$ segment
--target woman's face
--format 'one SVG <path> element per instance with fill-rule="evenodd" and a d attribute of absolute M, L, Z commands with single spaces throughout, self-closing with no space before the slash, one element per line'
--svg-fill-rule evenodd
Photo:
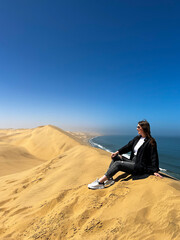
<path fill-rule="evenodd" d="M 142 135 L 146 135 L 145 134 L 141 126 L 138 124 L 137 127 L 138 134 Z"/>

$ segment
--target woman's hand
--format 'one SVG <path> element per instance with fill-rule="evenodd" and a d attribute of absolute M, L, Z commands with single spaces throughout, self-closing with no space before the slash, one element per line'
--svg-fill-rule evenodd
<path fill-rule="evenodd" d="M 119 154 L 119 152 L 117 150 L 116 152 L 111 154 L 111 158 L 113 158 Z"/>
<path fill-rule="evenodd" d="M 158 177 L 163 178 L 159 173 L 155 172 L 154 175 Z"/>

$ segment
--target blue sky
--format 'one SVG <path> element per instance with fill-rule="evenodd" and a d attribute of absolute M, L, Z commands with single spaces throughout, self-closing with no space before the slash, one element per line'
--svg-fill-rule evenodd
<path fill-rule="evenodd" d="M 0 8 L 0 111 L 1 115 L 0 122 L 0 128 L 29 128 L 41 125 L 52 124 L 68 130 L 96 131 L 110 134 L 119 133 L 127 134 L 136 132 L 136 125 L 139 120 L 146 119 L 151 123 L 152 133 L 159 135 L 180 135 L 180 112 L 179 108 L 180 100 L 179 92 L 180 84 L 180 2 L 171 0 L 153 1 L 128 0 L 124 1 L 116 0 L 67 0 L 61 1 L 36 0 L 19 1 L 7 0 L 1 1 Z"/>

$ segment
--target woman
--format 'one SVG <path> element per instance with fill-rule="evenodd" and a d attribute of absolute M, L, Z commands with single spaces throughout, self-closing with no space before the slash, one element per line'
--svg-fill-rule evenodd
<path fill-rule="evenodd" d="M 146 173 L 150 174 L 154 174 L 154 175 L 162 178 L 162 176 L 158 173 L 159 169 L 159 162 L 157 149 L 157 145 L 155 139 L 151 135 L 150 128 L 150 124 L 145 120 L 138 122 L 137 130 L 139 135 L 133 139 L 126 145 L 111 155 L 112 161 L 107 171 L 104 176 L 88 185 L 88 188 L 93 189 L 101 189 L 108 185 L 113 185 L 114 181 L 112 177 L 119 171 L 122 171 L 130 174 L 137 175 L 141 175 Z M 127 158 L 121 155 L 126 153 L 131 151 L 130 159 Z"/>

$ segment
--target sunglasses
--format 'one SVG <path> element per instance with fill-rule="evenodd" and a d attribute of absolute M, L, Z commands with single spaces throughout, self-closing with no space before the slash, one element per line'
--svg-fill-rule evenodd
<path fill-rule="evenodd" d="M 137 126 L 138 129 L 140 129 L 140 126 Z"/>

